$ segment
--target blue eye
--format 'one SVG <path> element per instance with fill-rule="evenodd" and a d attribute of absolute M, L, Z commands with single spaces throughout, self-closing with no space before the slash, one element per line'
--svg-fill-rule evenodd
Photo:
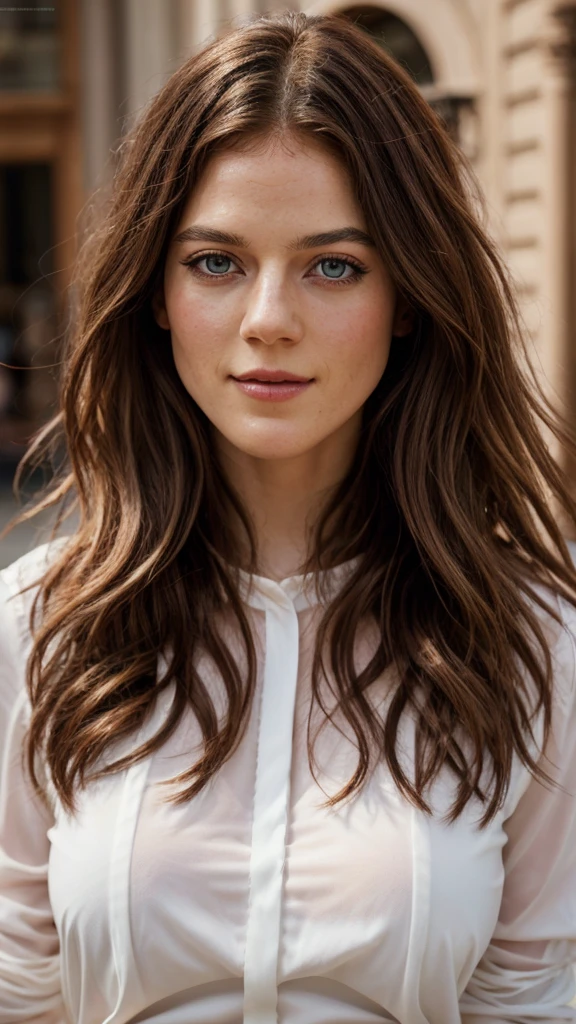
<path fill-rule="evenodd" d="M 343 260 L 331 259 L 325 259 L 321 261 L 320 265 L 324 274 L 328 277 L 335 279 L 341 278 L 344 274 L 349 264 Z"/>
<path fill-rule="evenodd" d="M 208 272 L 212 274 L 226 274 L 230 269 L 232 262 L 230 258 L 224 255 L 215 254 L 213 255 L 209 255 L 203 258 Z"/>

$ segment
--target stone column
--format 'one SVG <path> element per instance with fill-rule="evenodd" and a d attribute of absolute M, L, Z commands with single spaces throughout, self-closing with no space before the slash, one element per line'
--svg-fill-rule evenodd
<path fill-rule="evenodd" d="M 207 40 L 217 32 L 222 16 L 222 0 L 177 0 L 178 10 L 180 45 L 181 56 L 185 56 Z"/>
<path fill-rule="evenodd" d="M 544 140 L 543 225 L 542 293 L 545 298 L 542 309 L 546 364 L 544 368 L 552 400 L 562 415 L 574 420 L 576 400 L 574 385 L 573 323 L 573 295 L 574 289 L 572 248 L 574 235 L 570 214 L 573 202 L 571 123 L 574 94 L 574 27 L 576 23 L 576 6 L 563 4 L 551 8 L 544 43 L 546 48 L 545 72 L 541 85 L 545 110 L 543 121 Z"/>
<path fill-rule="evenodd" d="M 113 0 L 82 0 L 80 11 L 80 24 L 82 63 L 82 124 L 83 182 L 85 195 L 89 195 L 112 171 L 110 155 L 113 146 L 120 133 L 117 87 L 117 63 L 114 42 L 115 28 Z"/>
<path fill-rule="evenodd" d="M 504 236 L 503 215 L 504 209 L 503 95 L 504 89 L 502 0 L 486 0 L 484 15 L 479 21 L 479 28 L 482 34 L 484 65 L 484 77 L 483 88 L 478 101 L 480 118 L 480 152 L 478 164 L 478 172 L 490 209 L 489 231 L 501 246 Z"/>
<path fill-rule="evenodd" d="M 127 77 L 127 113 L 129 119 L 135 118 L 178 65 L 177 44 L 177 7 L 173 0 L 124 0 L 126 28 L 126 50 L 125 54 Z M 198 7 L 206 0 L 196 0 Z"/>
<path fill-rule="evenodd" d="M 554 5 L 551 17 L 551 29 L 548 42 L 551 70 L 546 88 L 549 104 L 549 113 L 554 122 L 550 124 L 549 184 L 550 190 L 546 222 L 549 235 L 549 258 L 545 263 L 547 278 L 547 292 L 553 297 L 549 327 L 550 337 L 554 344 L 558 379 L 559 407 L 572 431 L 576 432 L 576 0 Z M 563 461 L 576 496 L 576 465 L 571 457 L 565 457 Z"/>
<path fill-rule="evenodd" d="M 264 9 L 264 5 L 258 0 L 228 0 L 228 13 L 230 18 L 239 18 L 253 14 L 258 14 Z M 290 6 L 288 2 L 283 6 Z"/>

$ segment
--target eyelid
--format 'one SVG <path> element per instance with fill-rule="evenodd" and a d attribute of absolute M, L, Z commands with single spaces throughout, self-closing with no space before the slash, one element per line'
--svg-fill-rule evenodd
<path fill-rule="evenodd" d="M 354 270 L 356 275 L 364 275 L 369 272 L 368 268 L 356 257 L 340 253 L 322 253 L 313 258 L 307 269 L 307 273 L 323 262 L 329 260 L 339 261 L 349 266 Z M 180 263 L 195 270 L 201 260 L 214 256 L 222 256 L 228 259 L 240 269 L 242 268 L 238 259 L 225 250 L 221 249 L 212 249 L 199 251 L 181 259 Z M 207 277 L 226 279 L 230 274 L 219 275 L 203 274 Z M 336 279 L 330 283 L 338 283 Z"/>
<path fill-rule="evenodd" d="M 240 262 L 237 257 L 222 249 L 223 250 L 210 249 L 212 250 L 202 250 L 198 252 L 192 253 L 180 260 L 180 263 L 186 265 L 211 256 L 223 256 L 240 266 Z"/>
<path fill-rule="evenodd" d="M 316 266 L 320 263 L 328 260 L 332 260 L 342 262 L 351 266 L 355 269 L 361 271 L 367 271 L 367 269 L 361 260 L 356 257 L 351 256 L 347 254 L 337 253 L 324 253 L 314 258 L 310 265 L 310 269 Z"/>

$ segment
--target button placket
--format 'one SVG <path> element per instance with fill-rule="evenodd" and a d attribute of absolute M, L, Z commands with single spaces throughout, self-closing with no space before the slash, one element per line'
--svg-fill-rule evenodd
<path fill-rule="evenodd" d="M 293 602 L 281 586 L 270 582 L 264 602 L 266 626 L 266 647 L 264 677 L 261 701 L 255 786 L 250 871 L 250 891 L 244 973 L 244 1024 L 271 1024 L 277 1020 L 277 974 L 280 937 L 286 833 L 289 809 L 293 722 L 298 670 L 299 636 L 298 618 Z"/>

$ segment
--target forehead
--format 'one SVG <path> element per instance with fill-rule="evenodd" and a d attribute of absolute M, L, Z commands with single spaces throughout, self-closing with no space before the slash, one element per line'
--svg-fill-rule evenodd
<path fill-rule="evenodd" d="M 207 217 L 218 218 L 220 227 L 222 220 L 234 219 L 236 230 L 239 230 L 238 218 L 246 224 L 250 219 L 298 222 L 310 231 L 310 217 L 322 231 L 345 223 L 365 228 L 363 213 L 356 199 L 349 174 L 344 164 L 331 150 L 314 140 L 291 138 L 287 140 L 265 140 L 216 152 L 208 161 L 198 182 L 187 199 L 181 219 L 181 226 L 201 219 L 204 224 Z"/>

